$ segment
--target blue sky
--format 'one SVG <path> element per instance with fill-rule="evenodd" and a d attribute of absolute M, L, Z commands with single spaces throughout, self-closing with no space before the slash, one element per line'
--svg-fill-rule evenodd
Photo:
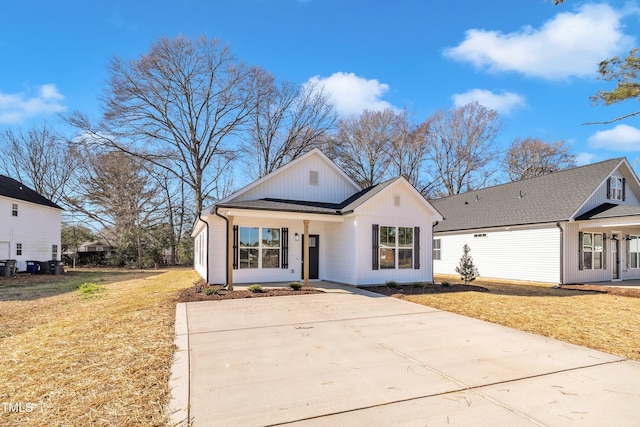
<path fill-rule="evenodd" d="M 592 106 L 589 97 L 601 88 L 613 88 L 611 83 L 598 80 L 596 72 L 599 61 L 615 55 L 626 55 L 632 47 L 640 45 L 640 7 L 637 2 L 568 0 L 558 7 L 545 0 L 430 0 L 180 0 L 132 1 L 6 1 L 0 15 L 0 129 L 27 127 L 46 119 L 49 124 L 59 124 L 58 114 L 78 110 L 98 118 L 100 98 L 108 76 L 105 68 L 112 56 L 136 60 L 158 37 L 182 34 L 195 38 L 202 34 L 228 42 L 233 53 L 245 62 L 271 71 L 276 77 L 302 83 L 312 79 L 322 82 L 342 115 L 357 114 L 365 109 L 406 108 L 417 123 L 439 109 L 448 109 L 475 100 L 500 112 L 504 127 L 498 142 L 504 149 L 517 137 L 537 137 L 547 141 L 565 140 L 582 164 L 625 155 L 636 169 L 640 171 L 640 118 L 634 118 L 609 125 L 582 125 L 586 122 L 607 120 L 640 108 L 635 100 L 612 107 Z"/>

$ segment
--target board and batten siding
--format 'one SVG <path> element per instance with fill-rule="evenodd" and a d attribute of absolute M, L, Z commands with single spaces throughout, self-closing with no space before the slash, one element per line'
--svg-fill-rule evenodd
<path fill-rule="evenodd" d="M 26 261 L 30 260 L 39 261 L 47 261 L 52 259 L 52 246 L 57 245 L 57 260 L 61 259 L 62 252 L 61 247 L 61 210 L 46 206 L 20 200 L 0 196 L 0 252 L 0 259 L 16 259 L 19 271 L 26 271 Z M 12 204 L 18 204 L 18 216 L 12 216 Z M 22 246 L 22 255 L 17 255 L 16 249 L 19 242 Z"/>
<path fill-rule="evenodd" d="M 625 197 L 625 201 L 617 200 L 612 200 L 607 198 L 607 180 L 605 179 L 594 193 L 584 204 L 577 213 L 576 217 L 591 210 L 599 206 L 604 203 L 610 203 L 633 206 L 640 206 L 640 202 L 634 192 L 630 190 L 630 179 L 624 176 L 624 174 L 618 169 L 612 173 L 611 177 L 625 178 L 626 180 L 625 187 L 626 185 Z"/>
<path fill-rule="evenodd" d="M 424 282 L 432 282 L 433 278 L 431 262 L 432 235 L 433 223 L 436 219 L 435 213 L 407 187 L 397 182 L 376 197 L 368 201 L 356 210 L 357 232 L 356 240 L 357 244 L 357 285 L 370 285 L 383 284 L 388 281 L 395 281 L 399 283 Z M 372 269 L 372 224 L 383 226 L 406 227 L 420 227 L 420 268 L 402 269 Z"/>
<path fill-rule="evenodd" d="M 614 232 L 620 236 L 619 245 L 620 271 L 620 280 L 640 279 L 640 269 L 627 268 L 627 242 L 623 239 L 627 235 L 640 235 L 640 228 L 636 227 L 614 227 L 610 228 L 588 227 L 584 227 L 584 223 L 570 223 L 565 225 L 565 284 L 611 281 L 613 274 L 612 268 L 614 260 L 612 248 L 611 236 Z M 606 264 L 606 268 L 602 269 L 582 270 L 579 269 L 580 245 L 579 236 L 579 232 L 605 233 L 607 237 L 605 254 Z"/>
<path fill-rule="evenodd" d="M 273 175 L 257 186 L 248 190 L 232 200 L 236 201 L 255 200 L 266 198 L 293 200 L 301 200 L 319 202 L 339 203 L 345 200 L 360 190 L 351 183 L 323 158 L 316 154 Z M 311 181 L 317 179 L 317 183 Z"/>
<path fill-rule="evenodd" d="M 487 278 L 506 279 L 554 283 L 559 283 L 560 277 L 560 233 L 558 228 L 554 225 L 541 228 L 515 229 L 509 230 L 476 230 L 470 233 L 452 234 L 437 233 L 434 239 L 440 239 L 441 251 L 441 260 L 434 260 L 434 270 L 436 274 L 457 274 L 455 269 L 458 265 L 463 254 L 463 247 L 466 243 L 470 249 L 470 255 L 481 276 Z"/>
<path fill-rule="evenodd" d="M 353 243 L 356 241 L 357 218 L 350 218 L 341 223 L 327 223 L 325 226 L 325 236 L 322 244 L 329 248 L 326 252 L 326 267 L 322 276 L 326 280 L 340 283 L 353 284 L 357 284 L 356 271 L 355 266 L 358 252 L 363 250 Z"/>
<path fill-rule="evenodd" d="M 287 220 L 260 218 L 234 218 L 234 226 L 243 227 L 288 228 L 288 268 L 261 268 L 243 269 L 239 268 L 233 270 L 233 282 L 239 284 L 243 283 L 250 284 L 262 284 L 278 282 L 302 281 L 302 238 L 304 227 L 302 220 Z M 225 222 L 220 219 L 222 229 L 211 230 L 212 239 L 220 242 L 210 244 L 210 283 L 223 284 L 226 280 L 226 251 L 225 240 L 226 232 L 224 228 Z M 319 236 L 320 251 L 319 256 L 319 271 L 320 279 L 324 279 L 328 267 L 327 258 L 327 246 L 325 242 L 325 223 L 311 219 L 309 226 L 309 234 L 314 234 Z M 299 241 L 294 240 L 297 232 L 299 236 Z"/>

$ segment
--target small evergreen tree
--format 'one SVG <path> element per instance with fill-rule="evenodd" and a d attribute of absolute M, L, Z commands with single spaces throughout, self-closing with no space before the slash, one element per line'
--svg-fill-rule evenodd
<path fill-rule="evenodd" d="M 466 243 L 463 247 L 463 256 L 461 257 L 459 265 L 455 269 L 458 274 L 460 274 L 461 280 L 464 280 L 465 285 L 476 279 L 479 275 L 478 269 L 473 262 L 473 258 L 469 255 L 470 249 Z"/>

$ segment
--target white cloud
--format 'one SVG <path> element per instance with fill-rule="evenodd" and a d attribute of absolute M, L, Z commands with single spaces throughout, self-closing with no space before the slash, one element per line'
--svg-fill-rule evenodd
<path fill-rule="evenodd" d="M 47 84 L 39 87 L 37 94 L 34 96 L 27 93 L 5 94 L 0 92 L 0 123 L 7 124 L 15 124 L 32 117 L 63 112 L 68 108 L 62 104 L 64 97 L 58 90 L 54 84 Z"/>
<path fill-rule="evenodd" d="M 571 12 L 560 13 L 537 29 L 528 26 L 517 32 L 507 33 L 477 29 L 468 30 L 464 41 L 455 47 L 446 49 L 444 55 L 461 62 L 470 62 L 478 68 L 486 68 L 492 71 L 512 71 L 535 77 L 554 80 L 573 76 L 580 77 L 588 77 L 595 74 L 598 62 L 630 48 L 635 42 L 634 38 L 623 34 L 621 19 L 631 13 L 637 13 L 636 9 L 616 10 L 606 4 L 587 4 Z"/>
<path fill-rule="evenodd" d="M 488 90 L 478 89 L 473 89 L 466 92 L 458 94 L 454 94 L 452 98 L 456 107 L 460 107 L 473 102 L 477 102 L 485 107 L 495 110 L 499 113 L 507 115 L 511 113 L 514 109 L 525 106 L 526 104 L 525 98 L 521 95 L 511 92 L 505 92 L 498 94 Z"/>
<path fill-rule="evenodd" d="M 576 155 L 576 164 L 577 166 L 581 166 L 593 163 L 596 161 L 597 157 L 596 155 L 592 153 L 582 152 L 577 154 Z"/>
<path fill-rule="evenodd" d="M 353 73 L 349 73 L 337 72 L 326 78 L 315 76 L 309 79 L 308 83 L 320 85 L 329 95 L 336 108 L 338 114 L 342 116 L 359 115 L 366 109 L 374 111 L 381 111 L 388 108 L 397 111 L 398 109 L 388 102 L 381 99 L 388 92 L 389 86 L 374 79 L 367 79 L 357 76 Z"/>
<path fill-rule="evenodd" d="M 625 151 L 626 152 L 640 151 L 640 129 L 624 124 L 620 124 L 612 129 L 597 132 L 587 139 L 590 147 L 611 150 Z"/>

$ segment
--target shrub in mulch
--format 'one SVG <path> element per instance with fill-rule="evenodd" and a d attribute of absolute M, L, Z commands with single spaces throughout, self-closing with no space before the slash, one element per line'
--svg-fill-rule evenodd
<path fill-rule="evenodd" d="M 433 284 L 422 282 L 418 282 L 413 284 L 407 284 L 391 286 L 386 285 L 382 286 L 367 286 L 362 289 L 385 295 L 399 298 L 405 295 L 412 295 L 433 294 L 459 292 L 488 292 L 488 289 L 480 286 L 459 284 L 451 284 L 447 282 L 440 284 Z"/>
<path fill-rule="evenodd" d="M 309 287 L 301 287 L 297 290 L 298 286 L 291 286 L 283 288 L 263 288 L 259 285 L 253 285 L 249 287 L 254 290 L 236 290 L 230 291 L 220 286 L 214 285 L 209 285 L 202 279 L 194 283 L 194 286 L 181 290 L 178 295 L 178 302 L 210 301 L 234 299 L 269 297 L 323 293 L 323 291 Z"/>

